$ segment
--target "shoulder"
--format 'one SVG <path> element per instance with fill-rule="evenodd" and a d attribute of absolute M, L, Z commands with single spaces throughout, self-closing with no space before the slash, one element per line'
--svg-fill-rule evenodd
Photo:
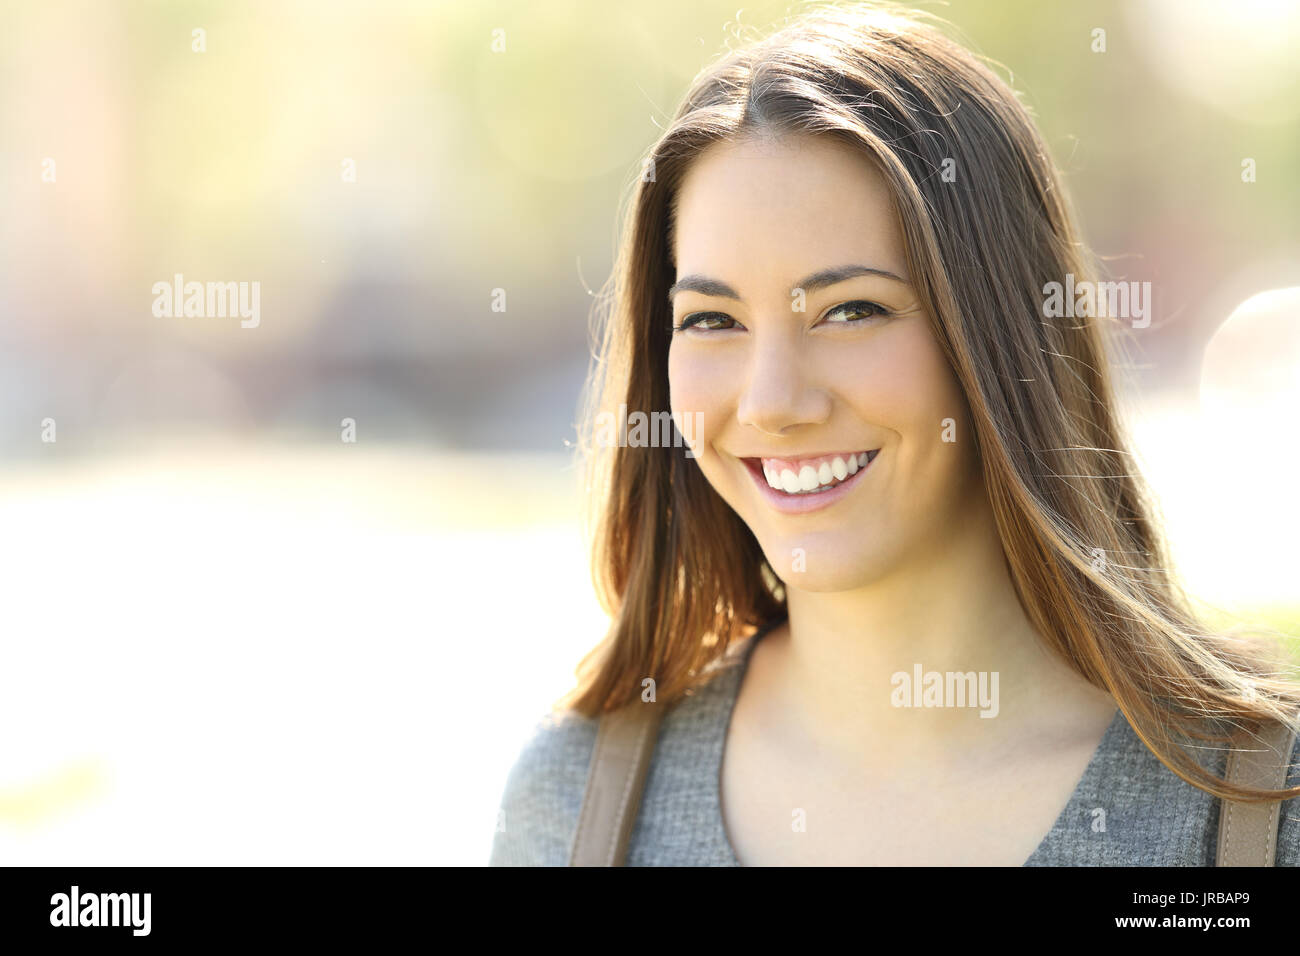
<path fill-rule="evenodd" d="M 1281 802 L 1281 806 L 1275 862 L 1277 866 L 1300 866 L 1300 797 L 1294 797 Z M 1300 784 L 1300 737 L 1298 737 L 1291 753 L 1288 773 L 1287 786 L 1293 787 Z"/>
<path fill-rule="evenodd" d="M 509 772 L 500 805 L 489 866 L 563 866 L 567 864 L 572 837 L 576 827 L 599 722 L 570 711 L 560 711 L 545 716 L 535 723 Z"/>
<path fill-rule="evenodd" d="M 583 799 L 600 721 L 571 711 L 558 711 L 538 719 L 510 769 L 500 804 L 489 866 L 567 866 Z M 647 777 L 647 795 L 637 825 L 653 827 L 662 794 L 679 800 L 694 794 L 693 784 L 710 780 L 708 771 L 716 762 L 730 706 L 734 698 L 741 656 L 730 651 L 702 674 L 700 682 L 669 706 L 660 728 Z"/>

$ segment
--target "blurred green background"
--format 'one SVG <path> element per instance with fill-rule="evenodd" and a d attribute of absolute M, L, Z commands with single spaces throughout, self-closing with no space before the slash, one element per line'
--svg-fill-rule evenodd
<path fill-rule="evenodd" d="M 799 4 L 690 2 L 50 2 L 0 6 L 0 484 L 6 693 L 0 696 L 0 856 L 17 863 L 473 863 L 485 861 L 495 803 L 522 732 L 570 682 L 574 665 L 605 629 L 589 585 L 569 443 L 589 353 L 588 311 L 612 264 L 618 205 L 693 76 L 712 58 L 797 10 Z M 1294 549 L 1300 254 L 1300 7 L 1286 2 L 960 2 L 928 5 L 1023 94 L 1064 172 L 1088 238 L 1119 279 L 1153 282 L 1155 321 L 1135 333 L 1124 397 L 1187 581 L 1217 610 L 1300 632 Z M 153 315 L 153 283 L 185 280 L 260 283 L 260 321 Z M 343 419 L 355 421 L 356 442 L 342 441 Z"/>

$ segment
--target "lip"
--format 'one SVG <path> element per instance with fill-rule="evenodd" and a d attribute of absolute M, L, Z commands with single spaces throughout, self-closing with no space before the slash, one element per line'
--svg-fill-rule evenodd
<path fill-rule="evenodd" d="M 760 493 L 774 509 L 786 514 L 804 514 L 825 509 L 849 494 L 863 476 L 871 469 L 879 455 L 880 449 L 870 449 L 872 456 L 866 465 L 861 467 L 853 475 L 826 491 L 815 494 L 789 495 L 778 491 L 769 485 L 762 471 L 761 459 L 757 457 L 747 457 L 738 459 L 751 475 Z"/>

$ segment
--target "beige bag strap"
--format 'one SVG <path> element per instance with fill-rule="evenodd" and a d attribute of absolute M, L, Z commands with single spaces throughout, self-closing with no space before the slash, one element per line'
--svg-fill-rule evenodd
<path fill-rule="evenodd" d="M 1282 801 L 1251 803 L 1222 800 L 1216 862 L 1216 866 L 1273 866 Z M 1246 745 L 1255 749 L 1233 749 L 1227 758 L 1226 779 L 1236 784 L 1281 790 L 1286 784 L 1295 733 L 1283 724 L 1270 722 L 1260 734 L 1261 741 L 1251 741 Z"/>
<path fill-rule="evenodd" d="M 638 701 L 621 709 L 601 716 L 587 782 L 569 862 L 569 866 L 622 866 L 624 861 L 664 710 L 658 703 Z"/>

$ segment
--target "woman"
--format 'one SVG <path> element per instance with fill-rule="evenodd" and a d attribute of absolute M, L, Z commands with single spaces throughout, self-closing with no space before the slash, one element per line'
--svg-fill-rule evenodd
<path fill-rule="evenodd" d="M 1207 865 L 1214 862 L 1220 797 L 1294 797 L 1299 791 L 1235 787 L 1224 780 L 1226 752 L 1279 720 L 1294 731 L 1300 693 L 1276 644 L 1208 634 L 1166 572 L 1167 556 L 1117 419 L 1098 310 L 1050 308 L 1051 283 L 1081 289 L 1096 276 L 1044 143 L 1014 93 L 969 53 L 920 20 L 861 5 L 816 9 L 703 71 L 648 159 L 623 240 L 584 432 L 616 406 L 651 416 L 670 409 L 690 447 L 642 441 L 587 448 L 600 515 L 593 562 L 613 626 L 557 718 L 544 721 L 510 773 L 492 863 L 567 863 L 601 714 L 639 705 L 663 712 L 627 854 L 628 865 L 903 864 Z M 1300 813 L 1283 803 L 1276 863 L 1300 863 Z"/>

